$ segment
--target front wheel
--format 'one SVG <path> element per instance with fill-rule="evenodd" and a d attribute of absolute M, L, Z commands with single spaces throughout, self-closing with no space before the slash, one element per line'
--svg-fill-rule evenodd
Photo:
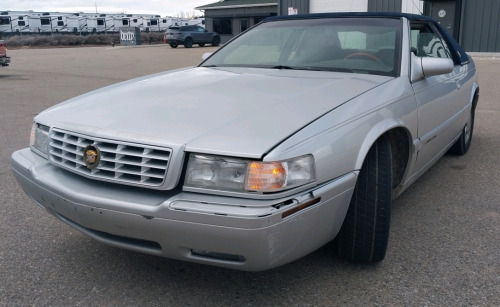
<path fill-rule="evenodd" d="M 389 237 L 391 205 L 392 201 L 392 156 L 390 143 L 386 137 L 381 137 L 370 149 L 361 169 L 346 217 L 337 238 L 339 256 L 347 260 L 371 263 L 382 261 L 385 256 Z"/>
<path fill-rule="evenodd" d="M 171 47 L 172 48 L 177 48 L 178 47 L 178 43 L 174 42 L 173 42 L 169 44 Z"/>

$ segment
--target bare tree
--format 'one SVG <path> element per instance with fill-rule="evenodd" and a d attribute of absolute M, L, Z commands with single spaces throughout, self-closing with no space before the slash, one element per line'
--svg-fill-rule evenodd
<path fill-rule="evenodd" d="M 177 13 L 177 17 L 179 18 L 192 19 L 196 17 L 197 17 L 197 15 L 196 11 L 192 10 L 193 11 L 181 11 Z"/>

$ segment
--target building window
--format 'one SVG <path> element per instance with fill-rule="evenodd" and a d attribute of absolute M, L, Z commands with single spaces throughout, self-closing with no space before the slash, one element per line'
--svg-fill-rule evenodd
<path fill-rule="evenodd" d="M 214 32 L 216 32 L 220 34 L 232 34 L 232 20 L 230 19 L 214 19 L 213 22 L 213 26 Z"/>

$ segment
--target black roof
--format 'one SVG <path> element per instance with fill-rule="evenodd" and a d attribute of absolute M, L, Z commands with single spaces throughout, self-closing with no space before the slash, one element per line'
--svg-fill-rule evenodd
<path fill-rule="evenodd" d="M 396 18 L 400 18 L 404 17 L 411 20 L 419 20 L 434 21 L 434 19 L 430 17 L 422 15 L 402 13 L 388 12 L 344 12 L 340 13 L 325 13 L 303 14 L 294 15 L 276 16 L 270 17 L 265 20 L 278 20 L 301 19 L 318 18 L 341 17 L 375 17 Z"/>
<path fill-rule="evenodd" d="M 347 12 L 343 13 L 326 13 L 304 14 L 293 15 L 277 16 L 270 17 L 265 19 L 264 22 L 269 22 L 273 21 L 286 20 L 311 19 L 328 18 L 343 18 L 356 17 L 389 18 L 395 18 L 397 19 L 404 18 L 412 20 L 431 22 L 438 28 L 441 33 L 451 45 L 456 52 L 454 56 L 461 64 L 469 62 L 469 58 L 465 51 L 445 28 L 434 19 L 430 17 L 422 15 L 402 13 L 386 12 Z"/>

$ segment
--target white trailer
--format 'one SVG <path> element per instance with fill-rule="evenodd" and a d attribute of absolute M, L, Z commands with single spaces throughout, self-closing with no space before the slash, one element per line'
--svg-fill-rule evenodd
<path fill-rule="evenodd" d="M 40 33 L 41 25 L 41 20 L 39 15 L 29 15 L 28 18 L 30 32 L 35 33 Z"/>
<path fill-rule="evenodd" d="M 195 17 L 195 18 L 187 20 L 187 25 L 198 25 L 202 27 L 205 27 L 205 18 L 203 17 Z"/>
<path fill-rule="evenodd" d="M 152 31 L 156 32 L 161 31 L 161 19 L 156 17 L 149 19 L 146 24 L 146 28 L 145 31 L 148 32 Z"/>
<path fill-rule="evenodd" d="M 109 23 L 107 29 L 107 30 L 113 32 L 117 32 L 123 27 L 131 27 L 131 18 L 118 15 L 114 16 L 112 16 L 110 20 L 109 18 Z"/>
<path fill-rule="evenodd" d="M 27 14 L 17 14 L 13 15 L 9 15 L 10 19 L 10 32 L 17 33 L 29 33 L 30 31 L 29 21 L 30 21 Z M 4 18 L 4 22 L 8 21 Z"/>
<path fill-rule="evenodd" d="M 129 17 L 130 27 L 136 27 L 140 28 L 141 31 L 147 31 L 149 18 L 141 15 L 129 15 L 126 17 Z"/>
<path fill-rule="evenodd" d="M 75 33 L 88 33 L 117 32 L 123 27 L 138 27 L 143 32 L 163 32 L 172 26 L 199 25 L 204 27 L 204 17 L 191 19 L 176 17 L 161 17 L 160 15 L 146 14 L 106 14 L 84 13 L 63 13 L 43 12 L 21 11 L 2 11 L 0 14 L 0 33 L 54 33 L 58 32 Z"/>
<path fill-rule="evenodd" d="M 85 15 L 87 16 L 82 16 L 82 20 L 84 25 L 83 28 L 83 32 L 92 32 L 90 33 L 106 32 L 113 28 L 113 26 L 112 19 L 108 17 L 105 15 Z"/>
<path fill-rule="evenodd" d="M 53 32 L 52 23 L 52 17 L 49 15 L 42 15 L 40 18 L 40 23 L 39 32 L 46 33 L 51 33 Z"/>
<path fill-rule="evenodd" d="M 62 32 L 68 32 L 67 25 L 67 17 L 65 16 L 57 15 L 53 15 L 51 16 L 52 28 L 52 32 L 57 32 L 55 33 Z"/>
<path fill-rule="evenodd" d="M 71 15 L 73 16 L 66 16 L 65 19 L 65 23 L 64 32 L 78 33 L 82 32 L 85 27 L 85 21 L 82 17 L 75 15 Z"/>
<path fill-rule="evenodd" d="M 166 31 L 169 27 L 174 25 L 172 17 L 162 17 L 158 15 L 154 16 L 144 16 L 142 17 L 143 21 L 143 28 L 141 28 L 141 31 L 150 32 L 159 32 Z"/>
<path fill-rule="evenodd" d="M 0 33 L 9 33 L 13 32 L 12 29 L 11 20 L 11 16 L 8 16 L 7 14 L 4 14 L 0 15 Z"/>

